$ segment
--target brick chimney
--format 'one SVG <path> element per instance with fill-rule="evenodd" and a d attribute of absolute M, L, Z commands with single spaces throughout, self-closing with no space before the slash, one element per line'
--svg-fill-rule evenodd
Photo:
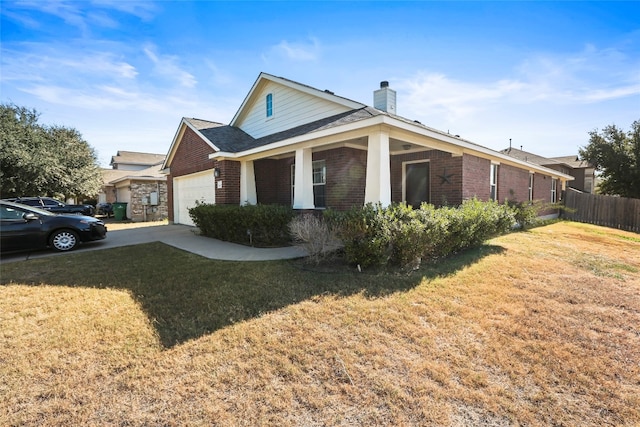
<path fill-rule="evenodd" d="M 388 81 L 381 81 L 380 84 L 380 89 L 374 91 L 374 107 L 380 110 L 387 112 L 391 114 L 396 114 L 396 92 L 389 88 L 389 84 Z"/>

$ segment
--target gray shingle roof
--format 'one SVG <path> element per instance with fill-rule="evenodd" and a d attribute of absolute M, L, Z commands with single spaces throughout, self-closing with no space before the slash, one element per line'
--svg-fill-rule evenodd
<path fill-rule="evenodd" d="M 119 150 L 116 156 L 112 156 L 111 165 L 119 163 L 122 164 L 129 164 L 146 165 L 150 166 L 160 164 L 165 160 L 166 155 L 164 154 L 145 153 L 139 152 L 125 151 Z"/>
<path fill-rule="evenodd" d="M 507 148 L 499 151 L 504 154 L 505 154 L 520 160 L 532 163 L 539 165 L 550 165 L 556 164 L 560 163 L 548 158 L 541 156 L 525 151 L 513 148 Z"/>
<path fill-rule="evenodd" d="M 283 140 L 311 133 L 344 125 L 373 117 L 385 113 L 370 107 L 365 107 L 332 116 L 256 139 L 240 129 L 236 127 L 198 119 L 184 118 L 195 127 L 214 145 L 224 152 L 236 153 L 259 147 Z"/>

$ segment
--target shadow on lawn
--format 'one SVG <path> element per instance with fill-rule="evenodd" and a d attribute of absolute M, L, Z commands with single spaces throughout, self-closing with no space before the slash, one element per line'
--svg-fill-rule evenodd
<path fill-rule="evenodd" d="M 422 280 L 451 275 L 463 268 L 479 261 L 485 256 L 504 251 L 502 247 L 485 245 L 420 269 L 409 274 L 402 272 L 369 271 L 362 273 L 346 266 L 338 266 L 329 275 L 300 268 L 299 262 L 291 261 L 263 262 L 241 262 L 213 261 L 157 242 L 147 244 L 66 255 L 13 263 L 3 266 L 2 283 L 46 284 L 83 287 L 127 289 L 144 310 L 157 331 L 162 344 L 168 348 L 244 320 L 297 303 L 318 295 L 330 295 L 347 296 L 362 292 L 368 297 L 375 298 L 411 289 L 420 284 Z"/>

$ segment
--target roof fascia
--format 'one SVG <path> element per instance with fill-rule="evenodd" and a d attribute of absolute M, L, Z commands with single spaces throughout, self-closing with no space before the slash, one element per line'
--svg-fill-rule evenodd
<path fill-rule="evenodd" d="M 194 126 L 186 119 L 188 118 L 183 117 L 178 128 L 170 146 L 168 153 L 165 160 L 162 164 L 160 168 L 162 170 L 168 169 L 178 147 L 179 143 L 182 139 L 183 134 L 184 136 L 185 127 L 188 127 L 192 130 L 206 143 L 213 149 L 216 151 L 220 151 L 221 150 L 212 143 Z"/>
<path fill-rule="evenodd" d="M 300 147 L 313 146 L 313 141 L 324 138 L 351 133 L 350 138 L 359 135 L 367 135 L 368 128 L 385 125 L 385 129 L 389 130 L 391 137 L 400 130 L 404 134 L 400 137 L 420 145 L 419 137 L 426 137 L 433 141 L 431 147 L 449 152 L 456 156 L 464 154 L 469 154 L 541 173 L 566 180 L 573 180 L 574 177 L 540 165 L 523 161 L 468 141 L 424 126 L 411 124 L 387 115 L 381 115 L 337 127 L 314 132 L 283 140 L 237 153 L 219 152 L 210 154 L 209 158 L 226 159 L 249 160 L 261 158 L 261 154 L 267 152 L 275 153 L 289 151 Z"/>
<path fill-rule="evenodd" d="M 115 180 L 110 181 L 109 184 L 116 184 L 126 180 L 137 181 L 166 181 L 166 176 L 162 177 L 158 177 L 138 176 L 124 176 L 126 177 L 119 178 Z"/>
<path fill-rule="evenodd" d="M 255 93 L 264 81 L 270 81 L 288 87 L 292 88 L 304 93 L 330 101 L 336 103 L 340 104 L 348 108 L 357 109 L 365 107 L 366 105 L 338 96 L 334 94 L 317 89 L 298 83 L 272 75 L 267 73 L 261 72 L 229 124 L 232 126 L 236 126 L 236 124 L 243 115 L 246 106 L 250 104 L 255 97 Z"/>

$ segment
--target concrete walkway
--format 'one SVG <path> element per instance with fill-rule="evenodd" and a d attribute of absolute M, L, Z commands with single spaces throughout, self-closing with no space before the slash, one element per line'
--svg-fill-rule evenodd
<path fill-rule="evenodd" d="M 81 244 L 73 253 L 94 250 L 98 250 L 154 242 L 161 242 L 179 249 L 194 253 L 210 259 L 237 261 L 259 261 L 300 258 L 306 256 L 305 250 L 297 247 L 267 248 L 256 248 L 222 241 L 198 235 L 196 228 L 182 225 L 158 225 L 158 223 L 152 223 L 148 226 L 142 224 L 131 224 L 131 228 L 126 228 L 111 230 L 108 223 L 108 231 L 106 240 Z M 51 256 L 62 256 L 66 254 L 47 250 L 28 253 L 21 253 L 2 256 L 2 263 Z"/>

